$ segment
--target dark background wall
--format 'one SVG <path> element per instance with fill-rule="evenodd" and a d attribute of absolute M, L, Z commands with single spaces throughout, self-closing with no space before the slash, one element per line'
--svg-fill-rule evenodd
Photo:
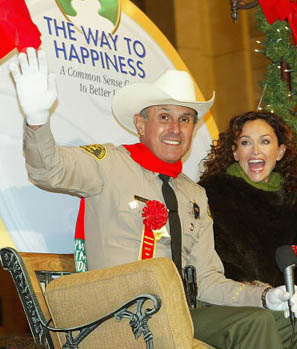
<path fill-rule="evenodd" d="M 256 22 L 255 9 L 240 11 L 237 25 L 232 21 L 230 4 L 229 0 L 143 0 L 132 0 L 136 5 L 144 11 L 147 15 L 160 29 L 166 36 L 178 52 L 192 74 L 205 97 L 209 99 L 214 89 L 216 93 L 216 100 L 212 112 L 217 125 L 220 131 L 225 129 L 231 117 L 239 113 L 251 110 L 256 108 L 262 92 L 259 84 L 262 79 L 267 62 L 262 54 L 257 53 L 253 50 L 260 46 L 255 42 L 263 39 L 263 34 L 258 31 Z"/>

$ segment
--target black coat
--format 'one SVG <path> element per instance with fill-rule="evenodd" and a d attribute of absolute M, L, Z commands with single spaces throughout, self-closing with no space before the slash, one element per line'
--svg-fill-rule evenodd
<path fill-rule="evenodd" d="M 278 192 L 269 192 L 257 189 L 246 183 L 243 179 L 224 174 L 211 176 L 200 183 L 206 190 L 209 201 L 209 205 L 214 224 L 215 248 L 224 264 L 226 277 L 239 281 L 250 281 L 258 280 L 276 286 L 284 284 L 282 273 L 278 269 L 275 260 L 275 251 L 277 247 L 286 244 L 297 244 L 297 204 L 296 195 L 289 195 L 282 191 Z"/>

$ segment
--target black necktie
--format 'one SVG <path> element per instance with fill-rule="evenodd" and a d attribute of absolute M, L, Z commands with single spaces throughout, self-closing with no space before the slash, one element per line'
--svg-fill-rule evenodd
<path fill-rule="evenodd" d="M 178 205 L 175 193 L 171 186 L 169 184 L 169 176 L 163 174 L 159 174 L 160 179 L 163 181 L 162 190 L 163 195 L 168 211 L 169 225 L 170 229 L 171 241 L 171 246 L 172 258 L 181 276 L 182 274 L 181 251 L 181 225 L 178 213 Z"/>

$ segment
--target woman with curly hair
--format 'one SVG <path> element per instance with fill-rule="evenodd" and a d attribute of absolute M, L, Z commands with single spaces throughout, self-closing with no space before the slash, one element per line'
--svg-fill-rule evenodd
<path fill-rule="evenodd" d="M 269 112 L 259 112 L 251 111 L 235 117 L 231 120 L 228 130 L 220 134 L 218 140 L 211 146 L 211 150 L 207 157 L 203 160 L 204 170 L 199 182 L 206 190 L 209 201 L 210 212 L 214 221 L 215 247 L 224 264 L 226 277 L 240 281 L 268 283 L 273 286 L 283 285 L 283 277 L 275 262 L 275 252 L 277 247 L 286 244 L 292 245 L 297 244 L 297 153 L 296 136 L 288 125 L 278 116 Z"/>

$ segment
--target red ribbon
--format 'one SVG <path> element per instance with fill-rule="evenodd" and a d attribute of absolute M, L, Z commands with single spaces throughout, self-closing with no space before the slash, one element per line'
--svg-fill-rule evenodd
<path fill-rule="evenodd" d="M 141 259 L 150 259 L 154 257 L 155 246 L 156 240 L 155 242 L 155 237 L 153 231 L 145 226 L 145 229 L 142 244 L 141 255 Z"/>
<path fill-rule="evenodd" d="M 84 220 L 85 212 L 85 199 L 83 196 L 80 201 L 80 205 L 77 219 L 76 223 L 75 232 L 75 239 L 78 239 L 85 240 Z"/>
<path fill-rule="evenodd" d="M 148 200 L 145 207 L 143 209 L 142 217 L 145 217 L 143 222 L 145 227 L 144 232 L 142 244 L 141 255 L 141 259 L 149 259 L 154 257 L 154 254 L 156 241 L 153 230 L 157 230 L 161 228 L 166 224 L 168 217 L 168 212 L 164 204 L 158 201 L 154 200 Z"/>
<path fill-rule="evenodd" d="M 269 24 L 273 23 L 278 19 L 282 21 L 286 19 L 288 20 L 294 39 L 296 46 L 297 42 L 297 4 L 296 0 L 293 1 L 289 0 L 259 0 L 259 3 Z"/>

